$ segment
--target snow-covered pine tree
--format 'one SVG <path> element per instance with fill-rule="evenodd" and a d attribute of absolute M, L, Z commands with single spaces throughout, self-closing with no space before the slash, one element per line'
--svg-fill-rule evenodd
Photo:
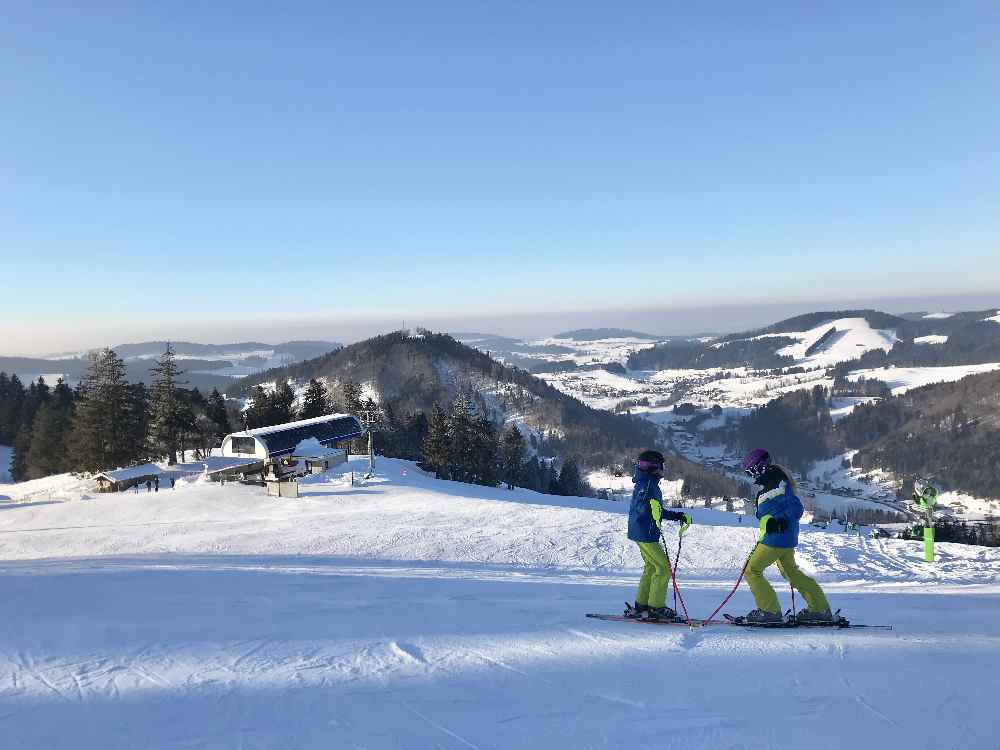
<path fill-rule="evenodd" d="M 322 416 L 331 413 L 329 409 L 329 401 L 327 391 L 323 383 L 315 379 L 311 379 L 303 397 L 303 402 L 300 414 L 300 419 L 308 419 Z"/>
<path fill-rule="evenodd" d="M 521 430 L 513 423 L 504 431 L 501 441 L 501 471 L 500 478 L 507 485 L 508 489 L 512 489 L 523 482 L 525 455 L 525 442 Z"/>
<path fill-rule="evenodd" d="M 157 455 L 166 456 L 170 465 L 176 464 L 181 440 L 180 434 L 182 425 L 181 403 L 178 397 L 178 387 L 182 384 L 179 380 L 182 372 L 176 362 L 175 352 L 168 341 L 164 353 L 150 371 L 154 375 L 151 391 L 151 407 L 150 442 L 152 449 Z"/>

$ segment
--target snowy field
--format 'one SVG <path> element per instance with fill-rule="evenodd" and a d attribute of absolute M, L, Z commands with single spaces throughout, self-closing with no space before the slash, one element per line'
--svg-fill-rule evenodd
<path fill-rule="evenodd" d="M 857 622 L 894 624 L 894 631 L 746 631 L 720 625 L 696 630 L 589 621 L 585 611 L 616 611 L 632 596 L 640 558 L 625 536 L 624 504 L 438 482 L 405 461 L 381 460 L 377 478 L 355 488 L 340 474 L 305 481 L 299 500 L 268 498 L 259 487 L 183 483 L 177 490 L 51 502 L 37 483 L 31 501 L 0 504 L 0 602 L 0 730 L 5 748 L 244 748 L 619 748 L 630 743 L 659 748 L 997 747 L 991 712 L 1000 674 L 984 667 L 1000 657 L 1000 550 L 942 544 L 939 565 L 921 562 L 921 545 L 806 529 L 799 554 L 802 567 L 821 578 L 833 602 Z M 691 615 L 706 617 L 730 589 L 755 533 L 731 514 L 694 508 L 696 524 L 685 538 L 679 577 Z M 938 721 L 922 722 L 914 690 L 931 676 Z M 741 613 L 752 606 L 744 586 L 726 610 Z M 66 479 L 52 481 L 63 497 L 72 492 Z M 0 494 L 19 497 L 17 486 L 6 486 Z"/>

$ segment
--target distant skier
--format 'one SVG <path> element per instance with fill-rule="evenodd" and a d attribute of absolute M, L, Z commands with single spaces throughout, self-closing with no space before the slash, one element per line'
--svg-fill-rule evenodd
<path fill-rule="evenodd" d="M 640 454 L 633 479 L 634 487 L 629 513 L 628 538 L 638 544 L 644 563 L 644 567 L 636 595 L 635 606 L 626 615 L 649 620 L 669 620 L 676 617 L 676 612 L 665 605 L 671 573 L 669 560 L 660 544 L 662 520 L 678 521 L 690 525 L 690 516 L 682 512 L 667 510 L 663 507 L 663 496 L 658 484 L 663 475 L 664 457 L 660 452 L 648 450 Z"/>
<path fill-rule="evenodd" d="M 803 506 L 796 493 L 796 485 L 790 474 L 772 461 L 767 450 L 758 448 L 748 453 L 742 462 L 742 468 L 761 488 L 755 499 L 756 518 L 760 520 L 761 538 L 748 563 L 745 575 L 757 607 L 746 616 L 746 622 L 753 624 L 780 624 L 782 620 L 780 604 L 773 588 L 764 577 L 765 569 L 776 562 L 781 575 L 805 597 L 807 608 L 797 614 L 798 623 L 812 624 L 834 622 L 828 602 L 817 582 L 800 571 L 795 560 L 794 549 L 798 544 L 799 520 L 803 514 Z"/>

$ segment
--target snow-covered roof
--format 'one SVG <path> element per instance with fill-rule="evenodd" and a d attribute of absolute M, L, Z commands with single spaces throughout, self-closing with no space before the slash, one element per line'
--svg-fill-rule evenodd
<path fill-rule="evenodd" d="M 258 428 L 232 433 L 229 437 L 257 437 L 290 430 L 317 424 L 321 424 L 345 417 L 352 417 L 352 415 L 346 414 L 332 414 L 308 419 L 301 420 L 265 427 Z"/>
<path fill-rule="evenodd" d="M 114 482 L 120 482 L 138 478 L 159 476 L 164 472 L 155 464 L 149 463 L 103 472 L 97 475 L 97 479 L 102 477 Z"/>
<path fill-rule="evenodd" d="M 354 439 L 364 434 L 364 430 L 356 417 L 348 414 L 334 414 L 320 417 L 234 433 L 227 438 L 252 437 L 263 443 L 269 456 L 273 457 L 292 453 L 302 441 L 312 438 L 325 445 L 339 441 Z"/>

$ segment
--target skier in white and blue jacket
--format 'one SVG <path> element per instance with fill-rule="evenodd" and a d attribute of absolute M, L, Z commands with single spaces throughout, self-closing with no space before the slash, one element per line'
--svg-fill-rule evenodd
<path fill-rule="evenodd" d="M 692 519 L 685 513 L 665 509 L 659 482 L 663 475 L 664 458 L 661 452 L 649 450 L 640 454 L 633 480 L 635 486 L 629 510 L 628 529 L 628 538 L 637 543 L 644 562 L 643 572 L 639 584 L 634 606 L 626 609 L 626 616 L 650 620 L 668 620 L 676 618 L 676 612 L 665 605 L 667 592 L 671 577 L 670 563 L 664 550 L 660 545 L 662 520 L 678 521 L 690 525 Z"/>
<path fill-rule="evenodd" d="M 776 593 L 764 576 L 764 570 L 775 562 L 780 573 L 806 600 L 807 608 L 797 614 L 798 622 L 808 624 L 823 624 L 834 621 L 826 596 L 815 580 L 804 574 L 798 567 L 793 553 L 799 539 L 799 521 L 803 514 L 803 506 L 796 492 L 796 485 L 788 472 L 772 462 L 769 453 L 763 449 L 754 449 L 742 460 L 742 467 L 760 488 L 754 502 L 755 514 L 760 523 L 760 538 L 747 564 L 745 575 L 757 607 L 746 616 L 746 621 L 752 624 L 766 625 L 782 623 L 781 610 Z"/>

